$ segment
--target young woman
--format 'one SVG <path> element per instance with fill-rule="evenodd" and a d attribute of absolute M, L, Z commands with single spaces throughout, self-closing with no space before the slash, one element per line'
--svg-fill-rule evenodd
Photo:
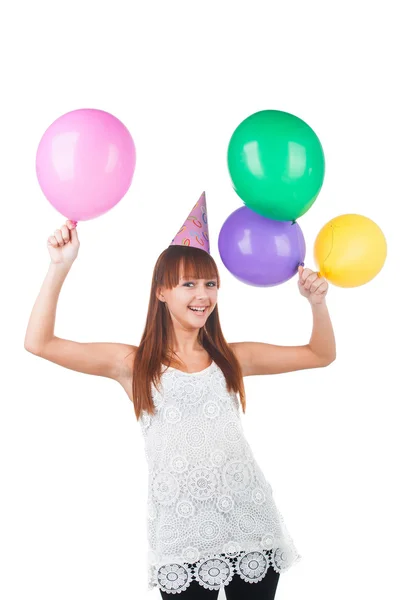
<path fill-rule="evenodd" d="M 205 198 L 204 193 L 170 246 L 160 254 L 154 269 L 146 324 L 139 346 L 113 343 L 79 343 L 54 336 L 56 306 L 62 285 L 78 253 L 79 241 L 75 225 L 69 220 L 47 240 L 51 264 L 33 309 L 26 333 L 25 348 L 34 354 L 76 371 L 113 378 L 121 384 L 131 400 L 144 437 L 149 473 L 148 502 L 148 590 L 158 587 L 163 599 L 179 592 L 180 598 L 216 600 L 220 587 L 225 586 L 226 600 L 273 600 L 280 575 L 301 558 L 295 547 L 274 500 L 271 487 L 254 458 L 241 426 L 240 405 L 244 414 L 246 406 L 243 377 L 293 371 L 328 366 L 335 358 L 335 340 L 325 300 L 328 284 L 313 271 L 299 267 L 299 291 L 311 303 L 314 321 L 310 342 L 302 346 L 287 347 L 254 342 L 226 343 L 221 330 L 217 303 L 220 280 L 216 264 L 209 253 Z"/>

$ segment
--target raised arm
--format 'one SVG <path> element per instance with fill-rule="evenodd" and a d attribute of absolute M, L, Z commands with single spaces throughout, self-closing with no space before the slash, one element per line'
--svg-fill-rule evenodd
<path fill-rule="evenodd" d="M 51 259 L 49 268 L 31 313 L 26 333 L 24 346 L 27 351 L 67 368 L 75 371 L 112 378 L 121 382 L 128 374 L 132 361 L 132 357 L 136 347 L 126 344 L 101 342 L 93 343 L 82 343 L 60 338 L 54 335 L 55 322 L 58 299 L 62 286 L 79 251 L 79 242 L 75 226 L 71 221 L 67 221 L 65 225 L 48 238 L 48 248 Z"/>
<path fill-rule="evenodd" d="M 311 337 L 308 344 L 297 346 L 281 346 L 258 342 L 242 342 L 230 344 L 241 366 L 243 376 L 285 373 L 293 371 L 325 367 L 332 363 L 336 357 L 336 346 L 334 333 L 325 298 L 328 290 L 328 283 L 317 273 L 299 266 L 299 289 L 301 294 L 309 300 L 312 309 L 313 325 Z"/>
<path fill-rule="evenodd" d="M 282 346 L 259 342 L 240 342 L 230 344 L 231 349 L 234 351 L 242 369 L 243 377 L 248 376 L 257 375 L 278 374 L 301 370 L 324 367 L 329 365 L 334 359 L 329 359 L 319 355 L 313 351 L 309 344 L 297 346 Z"/>

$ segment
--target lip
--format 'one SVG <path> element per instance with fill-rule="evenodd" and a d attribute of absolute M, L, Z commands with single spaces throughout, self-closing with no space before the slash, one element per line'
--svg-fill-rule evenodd
<path fill-rule="evenodd" d="M 208 306 L 202 306 L 200 307 L 195 307 L 198 308 L 202 308 L 206 309 L 202 312 L 200 312 L 192 311 L 193 314 L 197 314 L 198 316 L 202 316 L 206 314 L 209 308 Z M 190 308 L 188 305 L 188 310 L 190 310 Z M 193 306 L 192 308 L 194 308 Z"/>
<path fill-rule="evenodd" d="M 207 308 L 210 306 L 208 305 L 190 305 L 187 307 L 191 308 L 189 307 L 194 308 Z"/>

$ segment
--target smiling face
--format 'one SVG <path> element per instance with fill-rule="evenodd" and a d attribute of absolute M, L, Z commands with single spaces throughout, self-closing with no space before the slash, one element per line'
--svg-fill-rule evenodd
<path fill-rule="evenodd" d="M 178 285 L 170 289 L 164 287 L 160 288 L 158 298 L 166 303 L 173 322 L 177 323 L 187 330 L 203 327 L 209 316 L 216 306 L 218 293 L 217 282 L 217 278 L 207 279 L 197 279 L 186 275 L 181 271 Z"/>

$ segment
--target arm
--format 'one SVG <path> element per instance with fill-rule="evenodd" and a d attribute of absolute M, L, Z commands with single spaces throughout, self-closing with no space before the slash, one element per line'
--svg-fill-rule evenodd
<path fill-rule="evenodd" d="M 336 350 L 334 334 L 327 306 L 325 301 L 319 304 L 312 305 L 313 321 L 313 329 L 309 344 L 298 346 L 280 346 L 255 342 L 246 342 L 229 344 L 237 357 L 242 368 L 243 376 L 273 374 L 283 373 L 300 370 L 324 367 L 332 363 L 336 357 Z"/>
<path fill-rule="evenodd" d="M 25 349 L 34 354 L 69 369 L 84 373 L 112 378 L 118 380 L 125 376 L 129 367 L 126 359 L 134 352 L 135 347 L 127 344 L 109 343 L 81 343 L 54 336 L 54 329 L 57 304 L 62 285 L 69 271 L 55 264 L 51 264 L 31 314 L 25 338 Z"/>
<path fill-rule="evenodd" d="M 107 343 L 80 343 L 56 337 L 54 332 L 57 304 L 61 289 L 76 256 L 79 244 L 76 232 L 71 232 L 71 243 L 66 242 L 69 232 L 63 226 L 63 234 L 66 243 L 56 241 L 53 236 L 50 248 L 52 259 L 48 271 L 31 313 L 26 333 L 24 346 L 27 351 L 67 368 L 80 372 L 112 378 L 120 381 L 129 371 L 130 364 L 135 347 L 127 344 Z M 57 240 L 61 237 L 61 233 L 57 233 Z"/>

